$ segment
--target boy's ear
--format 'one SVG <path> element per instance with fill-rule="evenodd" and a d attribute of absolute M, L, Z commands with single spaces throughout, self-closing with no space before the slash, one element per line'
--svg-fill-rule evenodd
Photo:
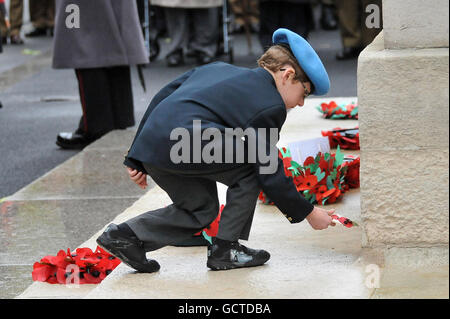
<path fill-rule="evenodd" d="M 282 75 L 283 82 L 290 80 L 292 81 L 295 77 L 295 71 L 292 67 L 288 66 L 290 67 L 286 67 L 284 71 L 283 76 Z"/>

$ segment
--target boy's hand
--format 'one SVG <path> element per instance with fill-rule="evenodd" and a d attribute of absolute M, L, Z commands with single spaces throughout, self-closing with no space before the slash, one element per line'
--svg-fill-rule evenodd
<path fill-rule="evenodd" d="M 331 216 L 335 213 L 335 209 L 328 210 L 328 211 L 318 207 L 315 207 L 313 210 L 306 218 L 313 229 L 318 230 L 322 230 L 328 228 L 328 226 L 335 226 L 335 224 L 332 219 Z"/>
<path fill-rule="evenodd" d="M 135 169 L 130 169 L 132 168 L 127 167 L 127 169 L 130 179 L 136 183 L 140 188 L 144 189 L 148 186 L 147 181 L 147 174 L 140 172 Z"/>

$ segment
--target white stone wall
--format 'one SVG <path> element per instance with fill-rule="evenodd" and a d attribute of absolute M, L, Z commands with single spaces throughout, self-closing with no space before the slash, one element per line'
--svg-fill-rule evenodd
<path fill-rule="evenodd" d="M 358 94 L 361 152 L 361 211 L 364 230 L 363 247 L 424 247 L 448 245 L 449 239 L 449 48 L 421 49 L 417 48 L 392 50 L 387 48 L 384 30 L 360 55 L 358 63 Z"/>
<path fill-rule="evenodd" d="M 383 0 L 383 23 L 385 47 L 388 49 L 449 47 L 449 0 L 431 0 L 427 1 L 419 0 Z"/>

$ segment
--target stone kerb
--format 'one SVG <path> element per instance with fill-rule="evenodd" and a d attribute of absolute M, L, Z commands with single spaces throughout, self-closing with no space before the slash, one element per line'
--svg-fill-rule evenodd
<path fill-rule="evenodd" d="M 449 207 L 448 193 L 449 181 L 448 169 L 449 161 L 449 81 L 448 48 L 388 50 L 384 48 L 383 32 L 361 53 L 358 63 L 358 91 L 361 155 L 361 211 L 364 228 L 363 245 L 367 247 L 393 246 L 412 247 L 448 245 Z"/>

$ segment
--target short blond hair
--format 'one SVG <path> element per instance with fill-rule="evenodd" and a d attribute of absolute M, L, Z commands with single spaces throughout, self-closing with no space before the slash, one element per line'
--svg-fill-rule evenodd
<path fill-rule="evenodd" d="M 294 68 L 295 72 L 294 80 L 299 81 L 306 82 L 310 82 L 312 87 L 312 83 L 306 74 L 300 66 L 297 60 L 294 56 L 288 45 L 284 44 L 277 44 L 268 48 L 266 52 L 257 60 L 258 66 L 269 69 L 273 72 L 279 71 L 281 67 L 287 64 Z"/>

